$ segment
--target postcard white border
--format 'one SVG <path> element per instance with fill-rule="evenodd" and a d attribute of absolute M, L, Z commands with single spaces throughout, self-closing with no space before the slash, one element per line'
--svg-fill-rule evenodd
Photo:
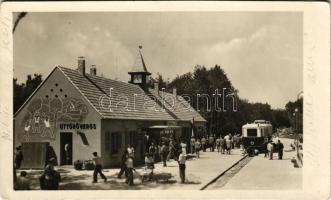
<path fill-rule="evenodd" d="M 3 199 L 82 199 L 195 199 L 298 199 L 325 199 L 330 197 L 330 8 L 328 3 L 324 2 L 216 2 L 202 1 L 189 2 L 184 2 L 18 2 L 9 2 L 1 3 L 0 36 L 0 60 L 1 64 L 0 83 L 1 96 L 0 101 L 0 152 L 1 156 L 0 169 L 0 181 L 1 195 Z M 260 190 L 251 191 L 247 190 L 221 190 L 203 191 L 177 190 L 165 191 L 159 190 L 121 191 L 117 190 L 101 191 L 80 191 L 13 191 L 12 150 L 13 128 L 12 82 L 13 72 L 12 21 L 12 13 L 21 11 L 34 12 L 106 12 L 111 11 L 115 12 L 128 11 L 136 12 L 151 11 L 172 12 L 176 11 L 187 12 L 195 11 L 206 12 L 224 11 L 235 12 L 246 11 L 259 12 L 264 11 L 303 12 L 304 34 L 304 64 L 303 68 L 304 92 L 304 151 L 303 190 L 276 191 Z"/>

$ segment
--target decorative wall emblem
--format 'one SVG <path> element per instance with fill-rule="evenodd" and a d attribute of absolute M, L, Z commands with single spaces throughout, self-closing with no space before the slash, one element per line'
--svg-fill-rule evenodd
<path fill-rule="evenodd" d="M 80 122 L 84 120 L 88 113 L 88 109 L 86 104 L 81 99 L 73 98 L 67 98 L 63 99 L 57 98 L 49 99 L 51 98 L 36 98 L 32 100 L 27 109 L 27 112 L 24 117 L 21 124 L 24 131 L 23 140 L 29 142 L 32 138 L 39 139 L 43 139 L 45 138 L 55 140 L 56 136 L 55 131 L 58 126 L 59 122 L 71 123 L 75 123 Z"/>

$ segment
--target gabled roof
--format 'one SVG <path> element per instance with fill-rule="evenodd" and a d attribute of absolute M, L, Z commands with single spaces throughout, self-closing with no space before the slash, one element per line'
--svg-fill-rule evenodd
<path fill-rule="evenodd" d="M 76 70 L 63 67 L 58 67 L 64 74 L 80 92 L 97 111 L 103 118 L 118 119 L 154 120 L 179 121 L 190 121 L 194 117 L 195 121 L 205 121 L 193 108 L 189 111 L 184 111 L 185 107 L 184 106 L 186 101 L 182 97 L 178 97 L 176 101 L 176 109 L 171 110 L 166 107 L 163 109 L 161 100 L 162 100 L 161 96 L 157 94 L 155 90 L 150 90 L 146 92 L 137 85 L 113 80 L 106 78 L 86 73 L 84 76 Z"/>

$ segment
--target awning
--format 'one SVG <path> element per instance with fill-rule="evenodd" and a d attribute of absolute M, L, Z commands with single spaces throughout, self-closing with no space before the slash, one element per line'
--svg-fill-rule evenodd
<path fill-rule="evenodd" d="M 180 126 L 174 126 L 160 125 L 157 125 L 148 127 L 150 129 L 178 129 L 182 127 Z"/>

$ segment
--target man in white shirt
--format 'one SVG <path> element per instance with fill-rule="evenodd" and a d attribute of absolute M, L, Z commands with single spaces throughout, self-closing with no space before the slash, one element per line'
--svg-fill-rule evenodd
<path fill-rule="evenodd" d="M 135 150 L 134 152 L 134 148 L 135 147 L 131 146 L 131 144 L 128 144 L 127 153 L 128 151 L 128 156 L 134 158 Z"/>
<path fill-rule="evenodd" d="M 270 141 L 267 146 L 267 147 L 269 154 L 269 159 L 272 160 L 273 158 L 273 143 L 274 142 Z"/>
<path fill-rule="evenodd" d="M 93 154 L 94 158 L 93 156 L 94 166 L 95 164 L 94 168 L 93 179 L 93 183 L 97 183 L 97 175 L 100 174 L 100 175 L 104 180 L 105 183 L 107 180 L 107 179 L 103 173 L 102 172 L 102 161 L 101 157 L 98 156 L 97 152 L 93 152 Z"/>
<path fill-rule="evenodd" d="M 181 152 L 179 156 L 178 162 L 179 164 L 179 171 L 181 182 L 182 183 L 186 182 L 185 181 L 185 174 L 186 164 L 185 166 L 186 160 L 186 156 L 185 152 Z"/>

